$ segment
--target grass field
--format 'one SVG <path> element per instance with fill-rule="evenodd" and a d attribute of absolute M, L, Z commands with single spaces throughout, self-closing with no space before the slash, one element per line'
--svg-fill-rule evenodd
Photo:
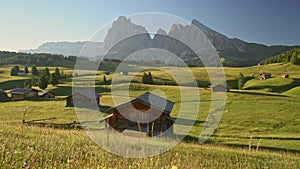
<path fill-rule="evenodd" d="M 197 144 L 200 132 L 206 119 L 211 103 L 211 91 L 205 88 L 209 85 L 207 74 L 204 68 L 191 68 L 200 88 L 191 88 L 188 92 L 196 91 L 200 93 L 200 105 L 196 120 L 185 141 L 166 153 L 146 159 L 123 158 L 104 151 L 89 139 L 83 130 L 69 130 L 23 125 L 22 120 L 33 120 L 45 118 L 57 118 L 51 122 L 59 124 L 70 123 L 78 120 L 74 109 L 65 107 L 65 101 L 61 99 L 72 92 L 72 82 L 69 78 L 57 86 L 49 86 L 57 95 L 59 99 L 51 100 L 30 100 L 14 102 L 0 102 L 0 142 L 2 146 L 0 150 L 0 168 L 20 168 L 25 161 L 32 168 L 42 167 L 59 168 L 125 168 L 155 168 L 264 168 L 300 168 L 300 110 L 299 88 L 300 66 L 277 64 L 266 66 L 243 68 L 225 68 L 227 82 L 234 86 L 238 75 L 241 71 L 244 75 L 255 77 L 245 84 L 244 90 L 238 90 L 232 89 L 227 95 L 225 109 L 221 121 L 213 135 L 205 144 Z M 179 114 L 181 100 L 179 88 L 174 86 L 174 80 L 171 76 L 160 70 L 150 70 L 154 78 L 160 85 L 146 85 L 138 83 L 132 83 L 129 88 L 130 97 L 138 96 L 146 91 L 163 92 L 166 98 L 176 103 L 171 115 L 175 117 Z M 21 85 L 23 81 L 31 76 L 17 77 L 9 76 L 10 67 L 3 65 L 0 69 L 0 88 L 7 90 Z M 111 96 L 110 85 L 96 85 L 96 91 L 102 94 L 100 111 L 115 106 Z M 115 75 L 117 79 L 114 84 L 119 93 L 118 97 L 121 101 L 128 99 L 122 94 L 123 82 L 133 78 L 135 82 L 141 82 L 142 72 L 134 77 L 131 71 L 128 76 Z M 78 79 L 90 85 L 91 73 L 83 70 Z M 275 77 L 264 81 L 255 78 L 260 72 L 270 72 Z M 194 113 L 193 105 L 197 105 L 199 101 L 187 98 L 187 108 L 183 111 Z M 178 124 L 175 128 L 175 132 L 179 135 L 185 124 Z M 281 73 L 289 73 L 291 78 L 287 79 L 280 78 Z M 98 72 L 96 80 L 103 81 L 103 72 Z M 178 68 L 168 67 L 168 72 L 177 72 Z M 185 79 L 187 86 L 193 79 Z M 107 80 L 111 80 L 113 75 L 106 75 Z M 104 117 L 99 117 L 93 120 L 98 121 Z M 185 121 L 192 120 L 187 116 Z M 73 71 L 65 68 L 65 72 Z"/>

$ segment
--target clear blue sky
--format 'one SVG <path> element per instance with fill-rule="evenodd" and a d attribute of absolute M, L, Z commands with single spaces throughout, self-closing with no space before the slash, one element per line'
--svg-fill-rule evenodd
<path fill-rule="evenodd" d="M 121 0 L 109 0 L 105 1 L 101 0 L 51 0 L 47 1 L 35 0 L 0 0 L 0 50 L 12 50 L 36 48 L 41 44 L 48 41 L 80 41 L 89 39 L 91 35 L 105 24 L 118 17 L 118 16 L 131 14 L 139 12 L 161 12 L 176 15 L 190 21 L 196 19 L 211 28 L 230 37 L 236 37 L 246 41 L 261 43 L 269 45 L 279 44 L 290 45 L 300 45 L 300 0 L 180 0 Z"/>

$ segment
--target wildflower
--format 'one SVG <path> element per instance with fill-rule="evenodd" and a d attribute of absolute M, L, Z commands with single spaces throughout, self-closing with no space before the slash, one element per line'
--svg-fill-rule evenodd
<path fill-rule="evenodd" d="M 28 166 L 26 162 L 24 162 L 22 168 L 28 168 Z"/>

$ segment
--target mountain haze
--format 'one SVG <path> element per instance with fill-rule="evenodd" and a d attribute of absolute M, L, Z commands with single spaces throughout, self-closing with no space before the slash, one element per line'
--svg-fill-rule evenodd
<path fill-rule="evenodd" d="M 19 52 L 28 53 L 41 53 L 60 54 L 66 56 L 79 56 L 82 49 L 87 43 L 90 50 L 88 52 L 84 52 L 83 55 L 83 56 L 88 57 L 92 57 L 103 54 L 103 43 L 99 42 L 81 41 L 77 42 L 47 42 L 43 44 L 36 49 L 24 50 L 19 50 Z"/>

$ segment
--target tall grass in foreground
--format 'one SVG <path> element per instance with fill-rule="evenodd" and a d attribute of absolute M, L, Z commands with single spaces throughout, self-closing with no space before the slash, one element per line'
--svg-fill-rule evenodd
<path fill-rule="evenodd" d="M 47 128 L 43 128 L 18 124 L 14 124 L 0 123 L 0 168 L 21 168 L 25 162 L 31 168 L 122 168 L 172 168 L 173 166 L 179 168 L 300 168 L 300 158 L 298 154 L 263 151 L 248 151 L 248 149 L 230 148 L 222 146 L 190 144 L 182 143 L 169 151 L 156 156 L 143 159 L 133 158 L 126 158 L 112 154 L 103 150 L 90 140 L 86 135 L 84 131 L 72 130 L 62 130 Z"/>

